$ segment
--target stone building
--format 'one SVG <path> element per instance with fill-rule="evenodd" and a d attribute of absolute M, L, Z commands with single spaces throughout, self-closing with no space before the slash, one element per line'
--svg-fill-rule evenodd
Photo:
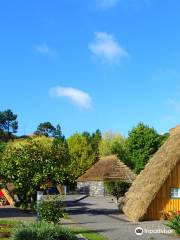
<path fill-rule="evenodd" d="M 79 193 L 84 194 L 88 194 L 91 196 L 103 196 L 105 195 L 104 182 L 111 181 L 120 181 L 129 182 L 131 183 L 135 178 L 135 174 L 131 171 L 129 167 L 128 167 L 114 155 L 110 156 L 107 156 L 102 158 L 97 162 L 81 176 L 77 179 L 77 188 Z"/>

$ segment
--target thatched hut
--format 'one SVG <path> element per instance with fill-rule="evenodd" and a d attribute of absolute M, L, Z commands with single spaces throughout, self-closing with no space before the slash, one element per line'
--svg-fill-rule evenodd
<path fill-rule="evenodd" d="M 168 139 L 152 158 L 146 166 L 144 170 L 139 174 L 126 194 L 124 200 L 123 199 L 124 204 L 123 209 L 124 213 L 133 221 L 150 220 L 160 219 L 162 216 L 171 211 L 180 211 L 180 125 L 170 131 L 170 135 Z"/>
<path fill-rule="evenodd" d="M 78 192 L 84 194 L 88 194 L 92 196 L 103 196 L 105 195 L 104 182 L 109 181 L 123 181 L 131 183 L 135 178 L 135 174 L 121 161 L 114 155 L 110 156 L 104 157 L 97 162 L 81 176 L 77 179 L 77 186 Z"/>

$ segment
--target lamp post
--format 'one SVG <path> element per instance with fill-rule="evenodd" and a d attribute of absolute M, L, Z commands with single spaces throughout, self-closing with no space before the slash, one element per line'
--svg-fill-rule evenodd
<path fill-rule="evenodd" d="M 39 219 L 39 212 L 38 208 L 39 204 L 43 197 L 43 191 L 37 191 L 37 222 Z"/>

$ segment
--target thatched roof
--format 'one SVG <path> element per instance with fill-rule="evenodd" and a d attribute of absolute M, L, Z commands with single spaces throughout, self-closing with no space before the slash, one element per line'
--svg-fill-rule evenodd
<path fill-rule="evenodd" d="M 97 162 L 81 176 L 77 179 L 77 182 L 84 181 L 93 181 L 120 180 L 124 181 L 131 182 L 135 179 L 135 174 L 121 161 L 114 155 L 110 155 L 112 156 L 107 156 L 102 158 Z"/>
<path fill-rule="evenodd" d="M 144 170 L 139 174 L 126 194 L 123 200 L 123 205 L 124 203 L 123 209 L 124 213 L 133 221 L 138 221 L 143 220 L 147 212 L 148 208 L 167 179 L 170 174 L 180 161 L 180 125 L 170 131 L 170 135 L 168 139 L 152 158 L 146 166 Z"/>

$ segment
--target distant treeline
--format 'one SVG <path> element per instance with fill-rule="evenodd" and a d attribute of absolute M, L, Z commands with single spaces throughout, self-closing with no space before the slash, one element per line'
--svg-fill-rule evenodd
<path fill-rule="evenodd" d="M 75 133 L 66 139 L 62 132 L 59 124 L 56 126 L 49 122 L 43 122 L 38 125 L 34 133 L 30 136 L 25 136 L 17 137 L 18 126 L 17 115 L 10 110 L 0 111 L 0 158 L 1 162 L 0 175 L 5 182 L 13 182 L 22 197 L 22 202 L 27 202 L 33 199 L 35 192 L 45 186 L 48 181 L 52 181 L 56 184 L 67 184 L 73 186 L 76 179 L 95 163 L 100 157 L 115 154 L 137 174 L 142 170 L 154 153 L 155 153 L 168 137 L 168 133 L 164 134 L 160 134 L 153 128 L 141 122 L 130 130 L 127 137 L 125 137 L 119 133 L 115 133 L 108 131 L 102 134 L 99 129 L 92 133 L 85 131 L 81 133 Z"/>

